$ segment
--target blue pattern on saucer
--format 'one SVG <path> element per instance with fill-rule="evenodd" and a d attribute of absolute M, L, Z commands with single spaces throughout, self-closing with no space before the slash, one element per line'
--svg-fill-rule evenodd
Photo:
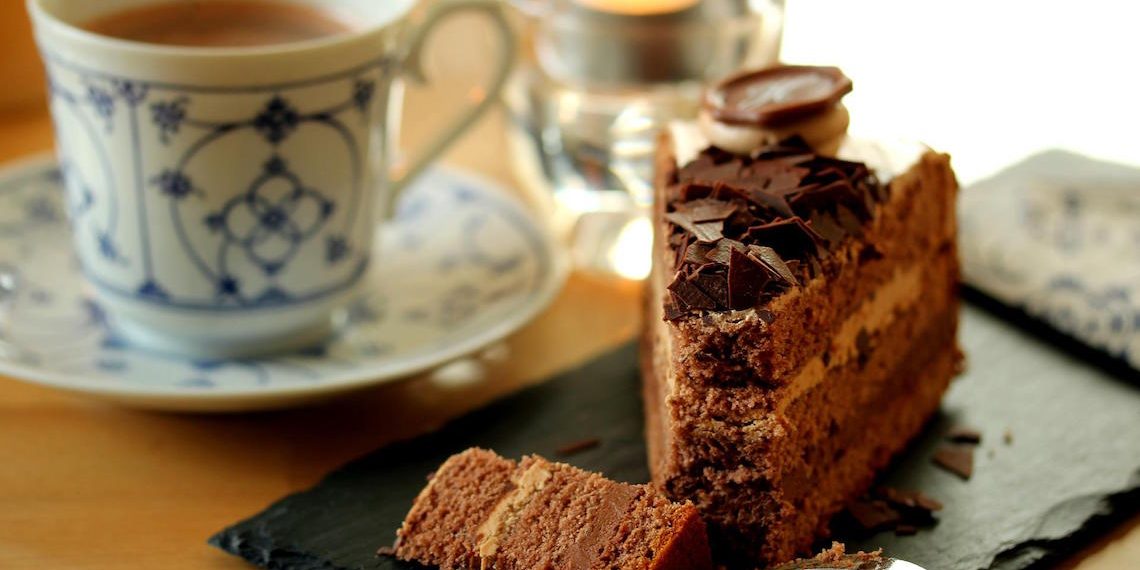
<path fill-rule="evenodd" d="M 105 393 L 168 395 L 184 398 L 200 394 L 255 394 L 289 390 L 306 385 L 359 385 L 408 374 L 466 354 L 500 338 L 532 317 L 554 297 L 565 276 L 565 268 L 550 238 L 517 203 L 478 179 L 439 167 L 426 173 L 401 197 L 394 222 L 383 225 L 368 279 L 367 296 L 356 300 L 343 314 L 335 337 L 324 345 L 274 358 L 229 360 L 196 360 L 135 350 L 114 333 L 102 308 L 85 293 L 86 282 L 71 248 L 66 209 L 82 207 L 82 195 L 64 191 L 60 168 L 46 161 L 0 176 L 0 373 L 63 387 Z M 274 261 L 253 249 L 254 236 L 275 232 L 290 238 L 310 232 L 321 216 L 312 217 L 309 226 L 274 218 L 274 208 L 323 207 L 319 197 L 300 191 L 276 200 L 258 197 L 218 211 L 217 231 L 267 264 Z M 227 208 L 247 208 L 259 215 L 241 225 L 227 218 Z M 289 178 L 286 164 L 267 164 L 265 176 Z M 343 256 L 347 245 L 330 239 L 328 256 Z M 182 182 L 170 180 L 171 193 L 183 192 Z M 241 285 L 221 283 L 219 289 L 239 289 Z"/>

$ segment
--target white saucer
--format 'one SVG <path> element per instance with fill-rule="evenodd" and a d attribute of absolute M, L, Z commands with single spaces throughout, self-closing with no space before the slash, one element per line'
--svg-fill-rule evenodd
<path fill-rule="evenodd" d="M 507 193 L 484 180 L 450 169 L 436 168 L 423 175 L 401 199 L 395 221 L 382 226 L 366 298 L 359 299 L 346 313 L 335 337 L 319 348 L 262 359 L 196 360 L 148 352 L 129 346 L 107 327 L 103 310 L 87 294 L 72 249 L 62 201 L 59 172 L 53 160 L 43 158 L 0 172 L 0 374 L 139 407 L 183 411 L 230 411 L 285 407 L 408 376 L 478 350 L 520 328 L 553 300 L 568 274 L 565 261 L 549 234 Z"/>

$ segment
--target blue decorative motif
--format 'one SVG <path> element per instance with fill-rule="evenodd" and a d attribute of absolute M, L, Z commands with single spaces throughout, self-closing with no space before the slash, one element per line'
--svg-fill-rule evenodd
<path fill-rule="evenodd" d="M 366 113 L 370 105 L 374 95 L 376 86 L 374 81 L 358 80 L 355 84 L 353 95 L 353 102 L 358 110 L 363 113 Z"/>
<path fill-rule="evenodd" d="M 97 86 L 88 86 L 87 93 L 87 99 L 98 116 L 102 118 L 105 122 L 107 129 L 110 129 L 111 121 L 115 109 L 113 96 L 107 91 Z"/>
<path fill-rule="evenodd" d="M 160 140 L 164 143 L 169 143 L 171 137 L 177 134 L 187 115 L 186 106 L 189 100 L 187 97 L 180 97 L 172 100 L 155 102 L 151 106 L 152 120 L 159 132 Z"/>
<path fill-rule="evenodd" d="M 240 249 L 268 275 L 277 274 L 297 252 L 302 244 L 317 233 L 334 212 L 336 206 L 317 192 L 305 186 L 280 157 L 275 156 L 265 163 L 264 172 L 245 193 L 229 199 L 220 211 L 207 216 L 205 223 L 210 229 L 224 236 L 224 248 L 236 247 Z M 281 302 L 290 298 L 286 292 L 278 290 L 262 298 L 264 302 Z M 231 294 L 236 293 L 236 287 L 219 284 L 219 290 Z M 284 190 L 274 182 L 285 182 Z"/>
<path fill-rule="evenodd" d="M 347 257 L 351 250 L 345 237 L 340 235 L 329 235 L 326 240 L 326 261 L 330 264 L 335 264 L 343 260 Z"/>
<path fill-rule="evenodd" d="M 114 87 L 116 92 L 126 103 L 132 107 L 139 106 L 146 98 L 150 89 L 148 84 L 139 81 L 124 79 L 115 79 L 110 82 Z"/>
<path fill-rule="evenodd" d="M 263 111 L 255 118 L 253 123 L 256 130 L 271 143 L 276 145 L 284 140 L 292 132 L 296 129 L 302 119 L 297 111 L 289 105 L 289 103 L 279 96 L 274 96 L 268 103 Z"/>
<path fill-rule="evenodd" d="M 183 173 L 175 170 L 167 169 L 152 180 L 152 184 L 156 186 L 165 195 L 175 200 L 181 200 L 198 191 L 194 186 L 190 179 Z"/>
<path fill-rule="evenodd" d="M 61 219 L 57 207 L 57 203 L 54 201 L 42 196 L 38 196 L 30 199 L 25 203 L 25 214 L 28 218 L 41 223 L 50 223 L 55 222 Z"/>
<path fill-rule="evenodd" d="M 148 280 L 139 287 L 137 293 L 141 298 L 159 301 L 164 301 L 169 299 L 169 295 L 155 280 Z"/>
<path fill-rule="evenodd" d="M 107 233 L 99 233 L 97 236 L 98 248 L 101 255 L 109 260 L 118 260 L 120 255 L 118 249 L 113 240 Z"/>

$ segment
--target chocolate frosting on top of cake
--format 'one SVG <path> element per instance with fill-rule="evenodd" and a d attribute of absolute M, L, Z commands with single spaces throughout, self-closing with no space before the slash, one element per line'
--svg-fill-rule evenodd
<path fill-rule="evenodd" d="M 848 237 L 861 237 L 864 225 L 873 217 L 876 203 L 887 200 L 888 188 L 880 184 L 865 164 L 815 155 L 803 140 L 795 136 L 742 157 L 710 146 L 680 170 L 668 191 L 665 218 L 671 224 L 668 238 L 676 253 L 674 261 L 676 276 L 668 287 L 670 295 L 665 308 L 665 318 L 670 321 L 697 311 L 722 311 L 754 308 L 789 287 L 794 287 L 820 273 L 827 258 Z"/>
<path fill-rule="evenodd" d="M 831 108 L 853 89 L 852 81 L 838 68 L 817 66 L 781 66 L 742 73 L 727 78 L 706 92 L 703 105 L 717 121 L 733 124 L 771 126 L 788 123 Z"/>

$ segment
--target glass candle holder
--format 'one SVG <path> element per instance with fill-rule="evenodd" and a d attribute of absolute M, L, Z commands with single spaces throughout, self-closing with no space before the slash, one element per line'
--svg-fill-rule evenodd
<path fill-rule="evenodd" d="M 652 198 L 652 169 L 658 131 L 672 119 L 695 118 L 703 86 L 740 68 L 769 66 L 778 60 L 783 21 L 783 0 L 512 0 L 522 18 L 524 56 L 506 94 L 511 118 L 511 150 L 517 176 L 531 191 L 552 197 L 554 222 L 567 241 L 577 267 L 632 278 L 643 278 L 648 272 L 651 233 L 646 214 Z"/>

